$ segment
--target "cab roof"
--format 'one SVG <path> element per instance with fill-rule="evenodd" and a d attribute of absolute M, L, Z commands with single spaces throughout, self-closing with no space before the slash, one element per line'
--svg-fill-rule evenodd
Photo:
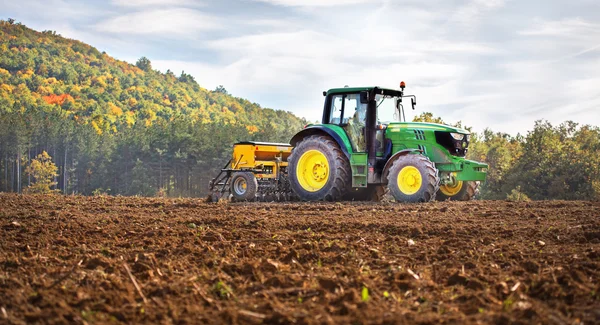
<path fill-rule="evenodd" d="M 354 87 L 334 88 L 330 89 L 326 92 L 324 92 L 324 95 L 336 94 L 353 93 L 357 93 L 363 91 L 370 91 L 376 88 L 390 95 L 398 93 L 401 91 L 399 89 L 395 89 L 385 88 L 375 86 L 371 86 L 369 87 Z"/>

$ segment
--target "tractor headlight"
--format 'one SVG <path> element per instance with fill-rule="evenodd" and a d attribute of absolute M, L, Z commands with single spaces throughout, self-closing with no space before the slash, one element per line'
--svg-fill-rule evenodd
<path fill-rule="evenodd" d="M 456 133 L 450 133 L 450 134 L 454 139 L 459 141 L 463 140 L 465 136 L 464 134 Z"/>

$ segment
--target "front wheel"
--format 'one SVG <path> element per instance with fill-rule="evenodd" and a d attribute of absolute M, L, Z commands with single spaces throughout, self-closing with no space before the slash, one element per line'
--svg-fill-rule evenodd
<path fill-rule="evenodd" d="M 298 198 L 304 201 L 337 201 L 341 200 L 348 190 L 351 183 L 351 171 L 349 162 L 337 143 L 327 136 L 313 135 L 302 140 L 296 145 L 288 159 L 288 175 L 291 188 Z"/>
<path fill-rule="evenodd" d="M 441 185 L 439 190 L 436 195 L 436 200 L 441 201 L 451 200 L 454 201 L 468 201 L 474 198 L 477 192 L 478 186 L 478 181 L 455 181 L 451 184 Z"/>
<path fill-rule="evenodd" d="M 433 163 L 425 156 L 417 154 L 410 154 L 400 157 L 393 163 L 389 171 L 388 178 L 388 187 L 393 197 L 399 202 L 406 202 L 410 203 L 423 202 L 428 202 L 434 199 L 439 186 L 439 180 L 438 171 Z"/>

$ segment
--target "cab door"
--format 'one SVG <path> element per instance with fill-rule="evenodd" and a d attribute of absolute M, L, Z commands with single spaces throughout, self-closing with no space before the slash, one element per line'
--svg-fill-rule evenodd
<path fill-rule="evenodd" d="M 353 94 L 345 94 L 333 95 L 330 101 L 330 106 L 329 123 L 341 126 L 344 130 L 352 146 L 352 153 L 350 153 L 350 163 L 352 171 L 352 187 L 367 187 L 367 161 L 366 138 L 366 114 L 367 104 L 361 104 L 360 97 L 360 93 Z"/>

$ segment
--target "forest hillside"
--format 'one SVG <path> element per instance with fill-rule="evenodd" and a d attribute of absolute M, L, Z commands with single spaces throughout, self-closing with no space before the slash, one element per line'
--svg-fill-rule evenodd
<path fill-rule="evenodd" d="M 135 65 L 117 60 L 93 47 L 76 40 L 66 39 L 52 31 L 38 32 L 11 20 L 0 22 L 0 191 L 20 191 L 31 183 L 31 178 L 22 172 L 31 159 L 46 150 L 58 167 L 57 187 L 61 192 L 86 194 L 99 193 L 130 195 L 153 195 L 159 191 L 172 196 L 198 196 L 205 192 L 209 180 L 230 156 L 232 142 L 240 140 L 254 140 L 286 142 L 307 122 L 286 111 L 269 109 L 241 98 L 232 97 L 222 86 L 210 91 L 199 86 L 192 76 L 183 72 L 176 74 L 170 71 L 163 73 L 152 69 L 151 61 L 144 57 L 139 59 Z"/>

